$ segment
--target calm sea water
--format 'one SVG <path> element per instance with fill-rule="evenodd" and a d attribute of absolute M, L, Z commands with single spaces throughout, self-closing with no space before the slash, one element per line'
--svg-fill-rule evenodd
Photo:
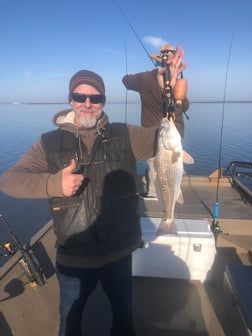
<path fill-rule="evenodd" d="M 185 137 L 183 143 L 183 148 L 193 156 L 195 161 L 195 165 L 185 165 L 185 172 L 190 175 L 208 175 L 218 168 L 220 152 L 221 154 L 221 166 L 226 167 L 232 160 L 252 161 L 252 103 L 192 103 L 188 112 L 189 120 L 185 119 Z M 53 129 L 52 118 L 55 112 L 69 107 L 68 105 L 48 104 L 15 104 L 0 104 L 1 129 L 0 136 L 0 174 L 17 161 L 41 133 Z M 18 200 L 10 198 L 0 192 L 0 212 L 12 227 L 22 243 L 26 241 L 51 218 L 46 200 Z M 140 125 L 140 104 L 106 104 L 105 109 L 111 121 L 120 121 Z M 8 236 L 0 222 L 0 246 Z M 224 121 L 222 126 L 222 116 Z"/>

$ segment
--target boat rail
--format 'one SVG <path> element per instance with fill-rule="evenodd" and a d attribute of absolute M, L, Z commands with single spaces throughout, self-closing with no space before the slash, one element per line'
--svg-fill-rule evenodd
<path fill-rule="evenodd" d="M 234 187 L 240 194 L 242 199 L 245 203 L 249 203 L 252 204 L 252 162 L 236 161 L 231 161 L 225 172 L 233 188 Z"/>

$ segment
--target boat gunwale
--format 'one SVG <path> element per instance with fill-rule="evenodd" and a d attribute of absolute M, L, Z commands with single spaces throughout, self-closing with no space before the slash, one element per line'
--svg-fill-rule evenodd
<path fill-rule="evenodd" d="M 33 235 L 28 243 L 24 244 L 24 248 L 28 249 L 28 250 L 33 248 L 46 234 L 52 227 L 53 223 L 52 219 L 51 219 L 36 233 Z M 22 257 L 22 255 L 20 251 L 16 251 L 10 258 L 9 260 L 0 267 L 0 282 L 4 277 L 5 275 L 13 269 Z"/>

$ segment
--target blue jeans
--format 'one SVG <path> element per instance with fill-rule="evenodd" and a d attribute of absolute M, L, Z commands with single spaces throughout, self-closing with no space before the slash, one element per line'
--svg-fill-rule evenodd
<path fill-rule="evenodd" d="M 132 256 L 130 255 L 115 262 L 106 265 L 100 268 L 72 268 L 56 264 L 56 271 L 59 282 L 60 292 L 60 327 L 59 336 L 81 336 L 81 322 L 84 308 L 89 296 L 95 289 L 99 280 L 101 283 L 102 287 L 110 302 L 113 315 L 113 319 L 111 331 L 111 336 L 135 336 L 134 332 L 132 312 Z"/>

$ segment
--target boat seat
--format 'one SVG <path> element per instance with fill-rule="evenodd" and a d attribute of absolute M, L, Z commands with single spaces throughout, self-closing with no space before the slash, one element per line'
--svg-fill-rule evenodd
<path fill-rule="evenodd" d="M 226 288 L 231 295 L 232 299 L 229 303 L 229 305 L 231 301 L 233 307 L 230 308 L 239 313 L 237 314 L 240 315 L 241 320 L 244 327 L 244 331 L 236 330 L 236 336 L 238 331 L 240 335 L 252 335 L 252 265 L 247 266 L 242 264 L 227 264 L 225 269 L 224 282 L 226 284 Z M 236 324 L 238 326 L 238 321 L 236 317 Z M 230 317 L 229 315 L 229 321 L 232 320 Z"/>

